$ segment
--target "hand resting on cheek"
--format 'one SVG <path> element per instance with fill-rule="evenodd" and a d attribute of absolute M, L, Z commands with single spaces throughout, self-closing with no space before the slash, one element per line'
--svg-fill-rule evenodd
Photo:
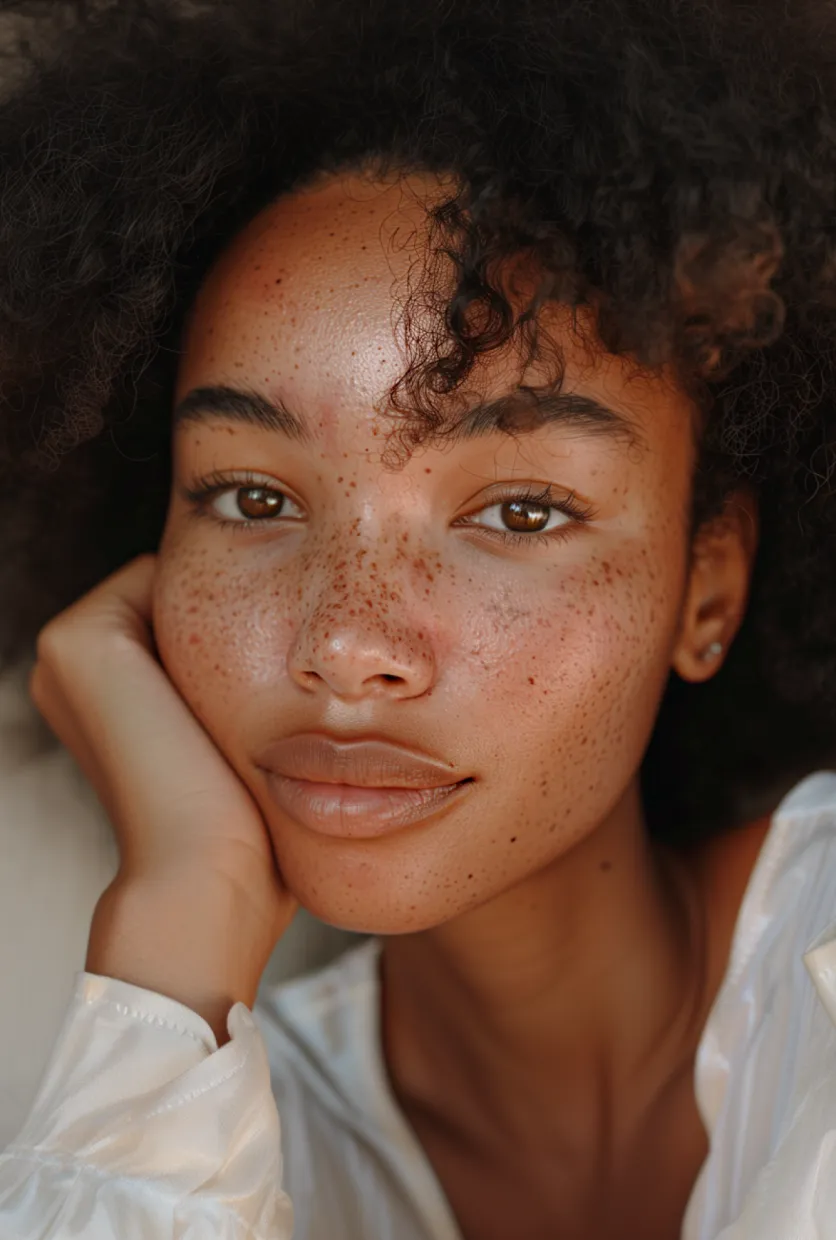
<path fill-rule="evenodd" d="M 297 907 L 281 882 L 265 827 L 254 801 L 174 687 L 156 655 L 150 622 L 157 557 L 146 555 L 129 563 L 48 624 L 40 634 L 29 688 L 36 705 L 58 737 L 73 754 L 111 817 L 120 850 L 119 872 L 100 900 L 93 920 L 86 969 L 162 992 L 199 1011 L 213 1027 L 220 1043 L 226 1040 L 225 1017 L 232 1002 L 242 1001 L 251 1006 L 266 962 Z"/>

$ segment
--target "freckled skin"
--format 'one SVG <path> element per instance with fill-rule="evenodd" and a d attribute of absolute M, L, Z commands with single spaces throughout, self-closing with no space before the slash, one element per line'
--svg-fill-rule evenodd
<path fill-rule="evenodd" d="M 175 486 L 164 539 L 154 621 L 161 656 L 174 682 L 258 800 L 285 880 L 304 906 L 334 925 L 393 934 L 435 926 L 486 903 L 545 868 L 634 804 L 637 776 L 678 639 L 688 566 L 686 511 L 693 460 L 691 407 L 663 376 L 641 376 L 573 335 L 563 308 L 544 311 L 565 356 L 564 389 L 595 395 L 633 421 L 641 447 L 551 426 L 514 439 L 499 433 L 441 449 L 421 447 L 401 468 L 384 467 L 380 456 L 394 421 L 386 415 L 386 394 L 404 367 L 397 325 L 406 274 L 423 242 L 423 206 L 396 188 L 330 181 L 272 205 L 234 242 L 199 294 L 185 346 L 177 395 L 211 384 L 243 385 L 281 399 L 312 426 L 309 443 L 224 421 L 180 428 L 175 439 Z M 317 837 L 278 815 L 254 759 L 270 741 L 300 730 L 329 729 L 390 737 L 443 759 L 477 783 L 462 802 L 434 818 L 380 840 L 351 842 Z M 542 542 L 507 547 L 474 528 L 453 525 L 461 513 L 474 514 L 495 483 L 550 484 L 588 500 L 594 517 Z M 212 471 L 251 471 L 287 492 L 304 516 L 236 530 L 193 512 L 176 487 L 193 485 Z M 511 353 L 483 359 L 469 387 L 488 399 L 510 391 L 521 377 Z"/>

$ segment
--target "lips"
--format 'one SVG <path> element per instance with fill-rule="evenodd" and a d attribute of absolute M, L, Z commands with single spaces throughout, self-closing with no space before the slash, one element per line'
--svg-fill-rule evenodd
<path fill-rule="evenodd" d="M 472 785 L 472 779 L 455 771 L 451 765 L 387 741 L 364 739 L 340 742 L 322 733 L 303 733 L 273 743 L 260 756 L 258 764 L 266 774 L 269 794 L 280 810 L 305 827 L 326 835 L 348 838 L 372 838 L 412 824 L 435 813 L 461 797 Z"/>
<path fill-rule="evenodd" d="M 319 783 L 342 784 L 371 788 L 434 788 L 457 782 L 456 774 L 451 766 L 415 753 L 393 743 L 367 739 L 345 742 L 337 741 L 319 732 L 294 735 L 272 744 L 259 761 L 260 765 L 278 775 Z"/>

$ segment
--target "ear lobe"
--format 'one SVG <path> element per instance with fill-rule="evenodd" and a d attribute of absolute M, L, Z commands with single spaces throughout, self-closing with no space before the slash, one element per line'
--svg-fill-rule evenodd
<path fill-rule="evenodd" d="M 754 494 L 747 488 L 731 495 L 722 513 L 699 529 L 693 543 L 689 578 L 681 616 L 680 630 L 672 657 L 672 668 L 686 681 L 698 684 L 709 679 L 718 671 L 742 621 L 746 606 L 757 544 L 757 514 Z"/>

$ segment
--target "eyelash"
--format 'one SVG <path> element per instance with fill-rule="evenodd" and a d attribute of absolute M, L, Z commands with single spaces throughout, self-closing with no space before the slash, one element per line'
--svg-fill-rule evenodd
<path fill-rule="evenodd" d="M 592 520 L 595 514 L 592 506 L 583 504 L 574 492 L 563 495 L 556 501 L 547 485 L 542 491 L 509 487 L 506 491 L 493 497 L 491 503 L 485 505 L 474 514 L 497 505 L 513 501 L 533 504 L 558 511 L 571 518 L 571 523 L 547 532 L 498 531 L 460 518 L 459 526 L 479 529 L 481 533 L 500 540 L 506 546 L 545 544 L 567 536 L 574 526 L 581 526 Z M 217 471 L 208 475 L 191 488 L 184 488 L 183 497 L 196 508 L 198 516 L 207 516 L 211 501 L 226 491 L 253 488 L 260 488 L 284 494 L 279 488 L 270 486 L 250 472 L 234 477 Z M 212 514 L 211 519 L 224 527 L 230 527 L 237 532 L 246 532 L 257 526 L 269 524 L 268 520 L 248 520 L 234 521 Z"/>

